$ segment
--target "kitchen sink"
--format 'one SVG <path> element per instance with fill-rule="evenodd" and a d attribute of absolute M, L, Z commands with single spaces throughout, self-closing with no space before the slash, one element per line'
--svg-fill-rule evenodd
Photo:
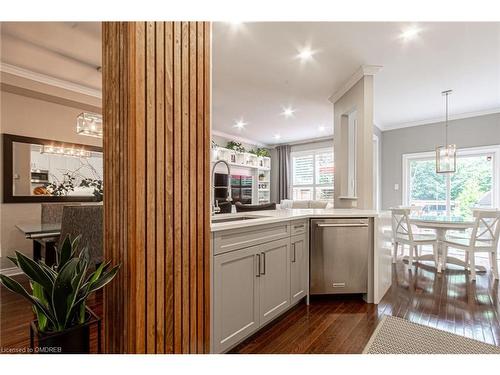
<path fill-rule="evenodd" d="M 224 216 L 220 217 L 214 216 L 210 219 L 212 223 L 219 223 L 230 222 L 246 220 L 261 218 L 265 216 L 231 216 L 233 217 Z"/>

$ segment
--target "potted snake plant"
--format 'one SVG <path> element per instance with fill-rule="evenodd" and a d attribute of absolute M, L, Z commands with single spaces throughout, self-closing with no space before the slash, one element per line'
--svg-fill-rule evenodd
<path fill-rule="evenodd" d="M 36 319 L 31 324 L 31 340 L 33 349 L 34 336 L 36 336 L 38 344 L 35 352 L 44 353 L 90 353 L 90 326 L 97 322 L 100 332 L 100 320 L 86 305 L 87 298 L 96 291 L 102 288 L 114 278 L 119 269 L 119 265 L 111 267 L 110 262 L 103 262 L 93 270 L 87 247 L 79 248 L 80 236 L 72 240 L 67 236 L 57 253 L 56 265 L 50 267 L 43 263 L 35 261 L 16 251 L 16 257 L 8 257 L 12 262 L 23 271 L 29 280 L 31 292 L 27 291 L 20 283 L 5 275 L 0 275 L 0 282 L 8 289 L 22 296 L 32 304 Z"/>

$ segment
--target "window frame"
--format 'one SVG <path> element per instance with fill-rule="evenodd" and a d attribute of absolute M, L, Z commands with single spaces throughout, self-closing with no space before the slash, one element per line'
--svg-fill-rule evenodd
<path fill-rule="evenodd" d="M 334 152 L 333 147 L 321 147 L 321 148 L 305 150 L 295 151 L 290 152 L 291 172 L 291 183 L 289 187 L 289 195 L 293 200 L 293 192 L 294 188 L 312 188 L 312 200 L 316 200 L 316 189 L 319 188 L 325 188 L 325 187 L 334 189 L 334 183 L 330 184 L 320 184 L 316 183 L 318 174 L 316 168 L 316 158 L 318 154 L 327 153 L 331 152 L 333 160 L 333 164 L 335 167 L 335 163 Z M 313 155 L 313 184 L 308 184 L 298 185 L 294 184 L 295 177 L 293 157 L 308 156 Z M 325 200 L 333 203 L 334 198 Z"/>
<path fill-rule="evenodd" d="M 500 174 L 499 170 L 500 166 L 500 145 L 493 145 L 489 146 L 484 146 L 464 148 L 457 149 L 457 162 L 459 157 L 468 156 L 473 156 L 493 154 L 493 168 L 492 185 L 492 207 L 498 208 L 500 203 Z M 411 153 L 403 154 L 402 157 L 402 201 L 401 201 L 404 206 L 409 206 L 410 202 L 410 190 L 411 186 L 410 175 L 410 162 L 414 160 L 435 160 L 435 151 L 426 151 L 428 152 Z M 451 215 L 451 198 L 450 194 L 451 188 L 451 177 L 449 173 L 445 174 L 446 188 L 446 206 L 447 215 Z"/>

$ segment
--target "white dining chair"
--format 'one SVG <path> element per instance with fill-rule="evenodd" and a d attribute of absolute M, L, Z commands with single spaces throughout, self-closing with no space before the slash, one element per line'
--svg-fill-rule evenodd
<path fill-rule="evenodd" d="M 397 251 L 400 244 L 403 249 L 405 244 L 409 246 L 409 255 L 408 262 L 409 266 L 412 266 L 414 256 L 418 258 L 419 254 L 419 247 L 425 245 L 432 245 L 433 247 L 434 260 L 437 268 L 439 259 L 436 237 L 434 234 L 420 233 L 415 233 L 411 224 L 409 217 L 411 212 L 411 208 L 391 208 L 392 218 L 393 244 L 393 263 L 397 263 Z"/>
<path fill-rule="evenodd" d="M 459 238 L 455 236 L 448 237 L 444 243 L 443 255 L 445 263 L 446 261 L 449 247 L 465 251 L 465 264 L 470 270 L 472 280 L 476 280 L 476 275 L 475 254 L 479 252 L 487 252 L 489 255 L 490 266 L 495 279 L 499 279 L 498 272 L 497 250 L 500 230 L 500 210 L 473 210 L 473 215 L 475 219 L 474 225 L 469 237 L 463 238 Z"/>

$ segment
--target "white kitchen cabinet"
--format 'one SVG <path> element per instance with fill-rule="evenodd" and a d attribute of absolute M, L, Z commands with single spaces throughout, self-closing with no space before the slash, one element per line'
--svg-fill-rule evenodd
<path fill-rule="evenodd" d="M 265 324 L 279 315 L 290 306 L 290 271 L 289 258 L 290 240 L 287 238 L 282 240 L 274 241 L 259 246 L 260 265 L 259 270 L 260 275 L 259 279 L 260 285 L 260 325 Z"/>
<path fill-rule="evenodd" d="M 214 273 L 213 298 L 214 305 L 213 330 L 213 352 L 220 353 L 233 346 L 259 328 L 259 282 L 258 247 L 248 248 L 219 255 L 214 257 L 214 263 L 213 267 Z"/>
<path fill-rule="evenodd" d="M 296 235 L 290 236 L 291 222 L 272 224 L 266 227 L 258 226 L 224 231 L 213 235 L 212 292 L 212 354 L 225 352 L 247 338 L 257 330 L 283 313 L 308 294 L 308 260 L 309 250 L 308 246 L 307 221 L 292 223 L 297 226 Z M 296 253 L 292 253 L 292 243 Z"/>
<path fill-rule="evenodd" d="M 306 234 L 291 236 L 291 244 L 289 261 L 290 263 L 290 301 L 292 305 L 296 303 L 307 295 L 308 287 L 308 273 L 309 269 L 308 258 L 308 243 Z"/>

